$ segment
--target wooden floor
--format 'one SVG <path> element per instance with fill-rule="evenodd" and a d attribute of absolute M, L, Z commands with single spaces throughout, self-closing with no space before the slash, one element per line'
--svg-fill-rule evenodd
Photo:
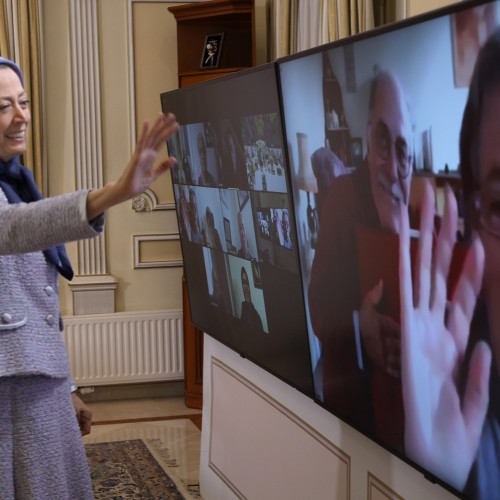
<path fill-rule="evenodd" d="M 114 423 L 128 423 L 133 422 L 180 418 L 188 418 L 201 430 L 201 420 L 202 414 L 201 410 L 189 408 L 185 405 L 184 396 L 171 396 L 169 397 L 141 398 L 123 399 L 105 401 L 85 402 L 93 414 L 93 425 L 100 425 Z"/>
<path fill-rule="evenodd" d="M 166 420 L 171 420 L 183 418 L 188 419 L 201 431 L 202 427 L 202 414 L 190 414 L 186 415 L 166 416 L 150 417 L 126 418 L 121 419 L 107 420 L 99 421 L 93 420 L 92 425 L 104 425 L 124 423 L 146 422 L 150 422 Z"/>

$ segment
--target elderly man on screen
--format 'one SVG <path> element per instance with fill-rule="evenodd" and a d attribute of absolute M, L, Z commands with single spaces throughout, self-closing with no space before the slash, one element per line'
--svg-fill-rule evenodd
<path fill-rule="evenodd" d="M 360 229 L 368 229 L 381 234 L 398 235 L 400 228 L 400 204 L 407 206 L 410 191 L 412 156 L 412 142 L 409 110 L 402 87 L 395 75 L 388 72 L 379 72 L 371 82 L 367 134 L 367 155 L 364 165 L 351 174 L 338 177 L 332 181 L 321 207 L 320 228 L 308 294 L 311 320 L 315 334 L 321 343 L 322 361 L 323 401 L 326 407 L 366 431 L 373 432 L 387 444 L 398 447 L 402 446 L 403 419 L 400 380 L 400 329 L 397 315 L 383 309 L 382 299 L 387 287 L 382 273 L 367 289 L 362 290 L 360 272 Z M 381 384 L 382 391 L 374 391 L 374 385 Z M 397 277 L 397 262 L 394 263 Z"/>

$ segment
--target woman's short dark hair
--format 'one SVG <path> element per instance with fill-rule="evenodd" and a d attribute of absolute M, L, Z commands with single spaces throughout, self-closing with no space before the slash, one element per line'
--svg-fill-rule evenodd
<path fill-rule="evenodd" d="M 465 222 L 469 232 L 472 223 L 470 211 L 471 195 L 480 188 L 479 182 L 480 172 L 479 157 L 480 151 L 479 136 L 484 106 L 492 91 L 500 86 L 500 28 L 497 28 L 480 50 L 475 64 L 470 86 L 468 97 L 463 116 L 460 137 L 460 170 L 464 200 Z"/>

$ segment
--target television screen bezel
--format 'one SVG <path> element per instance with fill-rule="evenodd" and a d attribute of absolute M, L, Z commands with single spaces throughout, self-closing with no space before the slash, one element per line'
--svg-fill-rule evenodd
<path fill-rule="evenodd" d="M 286 139 L 290 137 L 287 127 L 283 100 L 281 66 L 289 63 L 334 49 L 338 49 L 355 43 L 402 30 L 440 18 L 452 16 L 453 14 L 479 6 L 496 3 L 500 5 L 500 0 L 462 0 L 462 1 L 421 13 L 414 16 L 396 21 L 314 47 L 280 57 L 275 61 L 277 68 L 283 128 Z M 374 442 L 418 471 L 431 483 L 438 484 L 458 497 L 465 499 L 470 498 L 440 477 L 435 475 L 420 464 L 409 458 L 405 453 L 390 446 L 374 434 L 369 432 L 363 427 L 358 425 L 347 416 L 335 412 L 317 397 L 316 390 L 313 399 L 315 403 Z M 286 161 L 289 166 L 291 161 L 289 148 L 286 148 Z M 295 212 L 294 220 L 297 224 L 299 219 Z M 294 199 L 294 190 L 292 186 L 291 193 Z M 500 18 L 496 26 L 500 27 Z M 304 301 L 307 301 L 307 297 L 304 293 Z M 297 208 L 294 203 L 293 210 Z"/>
<path fill-rule="evenodd" d="M 188 95 L 194 92 L 208 92 L 211 87 L 219 86 L 224 82 L 229 82 L 243 79 L 248 75 L 254 75 L 267 71 L 272 71 L 276 95 L 276 112 L 280 121 L 280 136 L 283 146 L 283 158 L 285 162 L 285 175 L 287 186 L 287 190 L 285 194 L 289 200 L 288 212 L 290 223 L 295 227 L 290 175 L 286 163 L 286 144 L 283 129 L 278 77 L 276 62 L 270 62 L 212 79 L 204 81 L 185 87 L 171 90 L 160 94 L 160 99 L 163 113 L 169 112 L 171 108 L 165 103 L 165 99 L 174 99 L 180 96 Z M 308 397 L 314 399 L 314 388 L 310 363 L 309 343 L 305 321 L 303 334 L 304 342 L 303 347 L 307 347 L 307 355 L 303 358 L 309 379 L 309 388 L 299 384 L 276 369 L 232 343 L 217 333 L 206 328 L 207 325 L 200 324 L 195 317 L 191 317 L 192 324 L 199 330 L 209 335 L 236 352 L 242 357 L 247 359 Z M 302 303 L 302 275 L 299 268 L 297 248 L 289 249 L 283 247 L 286 252 L 294 252 L 297 268 L 297 275 L 298 297 Z M 188 302 L 192 312 L 192 295 L 189 290 L 189 283 L 186 278 Z M 174 195 L 174 202 L 177 219 L 179 224 L 178 202 Z M 186 249 L 182 243 L 181 236 L 181 250 L 184 263 Z M 175 185 L 173 177 L 171 185 Z"/>

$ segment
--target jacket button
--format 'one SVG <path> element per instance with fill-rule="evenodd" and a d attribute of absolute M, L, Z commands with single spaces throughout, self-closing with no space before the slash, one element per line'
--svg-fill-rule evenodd
<path fill-rule="evenodd" d="M 44 290 L 45 292 L 48 296 L 52 296 L 54 293 L 54 288 L 49 285 L 47 286 L 46 286 Z"/>
<path fill-rule="evenodd" d="M 1 318 L 4 323 L 8 323 L 12 322 L 12 318 L 11 314 L 7 313 L 3 313 L 1 316 Z"/>
<path fill-rule="evenodd" d="M 49 325 L 52 326 L 54 325 L 56 321 L 53 315 L 49 314 L 48 316 L 47 314 L 46 320 Z"/>

